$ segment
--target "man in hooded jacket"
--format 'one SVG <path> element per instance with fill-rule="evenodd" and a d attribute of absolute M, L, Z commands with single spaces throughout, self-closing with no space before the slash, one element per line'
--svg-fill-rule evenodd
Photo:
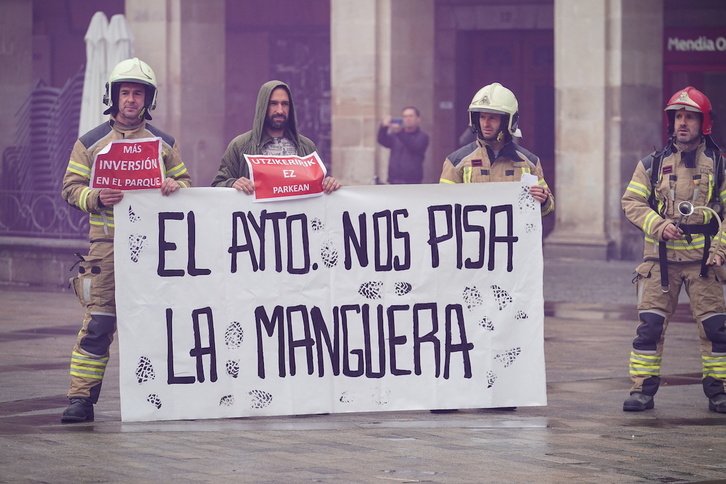
<path fill-rule="evenodd" d="M 231 187 L 251 195 L 254 191 L 254 185 L 249 178 L 250 172 L 243 155 L 296 156 L 304 157 L 318 150 L 315 144 L 308 138 L 299 133 L 292 95 L 288 85 L 280 81 L 272 80 L 262 85 L 258 94 L 254 121 L 252 130 L 238 136 L 231 141 L 223 156 L 218 172 L 212 182 L 213 187 Z M 326 194 L 339 189 L 340 185 L 333 177 L 326 177 L 323 181 L 323 189 Z"/>

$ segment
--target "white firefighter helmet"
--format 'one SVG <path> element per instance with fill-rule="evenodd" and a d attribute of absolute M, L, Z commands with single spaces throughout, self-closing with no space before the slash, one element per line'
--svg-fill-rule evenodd
<path fill-rule="evenodd" d="M 509 135 L 514 136 L 518 128 L 518 102 L 512 91 L 503 86 L 499 83 L 492 83 L 480 89 L 474 96 L 471 102 L 468 110 L 469 114 L 469 127 L 478 134 L 480 130 L 478 118 L 480 113 L 494 113 L 504 115 L 503 120 L 506 124 Z"/>
<path fill-rule="evenodd" d="M 105 91 L 102 102 L 110 107 L 103 114 L 107 114 L 114 110 L 114 106 L 118 101 L 118 91 L 120 84 L 125 82 L 143 84 L 146 88 L 145 111 L 145 115 L 149 120 L 151 118 L 147 111 L 155 109 L 157 97 L 157 80 L 153 69 L 145 62 L 137 58 L 132 58 L 119 62 L 112 70 L 110 74 L 109 79 L 105 86 Z"/>

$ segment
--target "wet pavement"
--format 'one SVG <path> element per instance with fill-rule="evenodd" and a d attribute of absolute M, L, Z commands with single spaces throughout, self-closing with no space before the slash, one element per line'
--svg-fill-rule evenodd
<path fill-rule="evenodd" d="M 726 438 L 726 416 L 709 411 L 700 383 L 700 362 L 696 329 L 690 318 L 687 303 L 683 302 L 668 330 L 663 367 L 663 384 L 655 399 L 655 410 L 625 414 L 621 408 L 628 391 L 627 362 L 635 325 L 634 290 L 630 283 L 635 262 L 545 261 L 545 343 L 549 405 L 542 407 L 521 407 L 513 411 L 487 409 L 441 414 L 417 411 L 164 422 L 122 423 L 120 417 L 117 358 L 111 358 L 94 423 L 63 425 L 58 418 L 66 405 L 69 355 L 82 313 L 74 295 L 0 286 L 0 482 L 136 482 L 363 483 L 392 482 L 461 483 L 563 482 L 594 483 L 669 483 L 726 482 Z"/>

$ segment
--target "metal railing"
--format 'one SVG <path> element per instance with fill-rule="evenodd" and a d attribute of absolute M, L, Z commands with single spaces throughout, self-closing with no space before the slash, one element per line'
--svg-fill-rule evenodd
<path fill-rule="evenodd" d="M 39 81 L 16 115 L 17 129 L 14 145 L 3 151 L 0 167 L 0 237 L 11 238 L 16 237 L 56 239 L 86 239 L 88 232 L 88 218 L 86 214 L 68 205 L 60 196 L 62 181 L 73 144 L 77 138 L 77 134 L 82 94 L 84 70 L 82 66 L 73 78 L 69 79 L 64 88 L 53 88 Z"/>
<path fill-rule="evenodd" d="M 88 215 L 68 205 L 61 197 L 59 191 L 40 191 L 0 190 L 0 235 L 19 237 L 39 237 L 69 239 L 86 239 L 88 234 Z"/>

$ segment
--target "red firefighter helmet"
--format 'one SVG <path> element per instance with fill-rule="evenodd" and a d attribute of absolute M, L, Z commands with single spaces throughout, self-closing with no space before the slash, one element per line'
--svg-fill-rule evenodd
<path fill-rule="evenodd" d="M 669 136 L 673 134 L 674 126 L 675 111 L 682 109 L 686 109 L 688 111 L 697 112 L 702 114 L 702 120 L 701 131 L 703 135 L 710 135 L 712 130 L 712 106 L 710 100 L 703 93 L 691 86 L 688 86 L 674 94 L 668 102 L 665 109 Z"/>

